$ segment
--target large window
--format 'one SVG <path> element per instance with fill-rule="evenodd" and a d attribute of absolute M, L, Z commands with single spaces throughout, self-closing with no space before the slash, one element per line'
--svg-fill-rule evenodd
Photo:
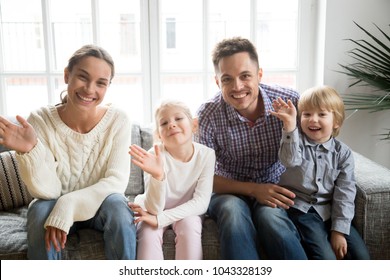
<path fill-rule="evenodd" d="M 27 116 L 30 111 L 45 105 L 58 103 L 61 91 L 66 89 L 63 79 L 63 71 L 71 54 L 82 45 L 92 43 L 97 44 L 108 50 L 113 57 L 116 65 L 116 74 L 106 96 L 106 102 L 110 102 L 125 109 L 133 120 L 145 124 L 152 122 L 153 110 L 161 99 L 173 98 L 185 101 L 194 112 L 202 102 L 217 92 L 211 60 L 211 51 L 216 43 L 226 37 L 239 36 L 251 39 L 258 48 L 261 65 L 264 71 L 263 81 L 267 83 L 276 83 L 298 89 L 300 85 L 300 79 L 305 76 L 299 62 L 300 55 L 299 48 L 305 34 L 301 27 L 310 23 L 302 21 L 302 10 L 313 1 L 307 0 L 110 0 L 69 1 L 46 0 L 0 0 L 0 114 L 12 116 L 18 114 Z"/>

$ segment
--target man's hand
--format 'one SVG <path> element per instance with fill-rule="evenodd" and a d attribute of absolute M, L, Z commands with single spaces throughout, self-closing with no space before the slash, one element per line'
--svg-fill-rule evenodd
<path fill-rule="evenodd" d="M 283 187 L 273 184 L 269 183 L 265 183 L 243 182 L 226 178 L 221 176 L 215 175 L 214 178 L 214 183 L 213 192 L 221 194 L 226 193 L 231 194 L 235 194 L 249 196 L 253 197 L 260 203 L 274 208 L 279 207 L 286 209 L 295 204 L 294 203 L 295 194 L 291 191 Z"/>
<path fill-rule="evenodd" d="M 294 205 L 293 199 L 295 198 L 295 194 L 287 189 L 277 185 L 268 183 L 266 184 L 258 184 L 254 187 L 252 192 L 252 196 L 256 198 L 256 200 L 262 204 L 275 208 L 278 207 L 286 209 L 289 209 L 290 206 Z"/>

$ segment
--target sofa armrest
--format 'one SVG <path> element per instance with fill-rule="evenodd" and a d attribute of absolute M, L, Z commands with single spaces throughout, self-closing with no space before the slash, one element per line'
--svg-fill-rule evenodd
<path fill-rule="evenodd" d="M 355 152 L 354 151 L 355 167 L 355 173 L 357 184 L 357 193 L 355 201 L 355 213 L 354 224 L 362 236 L 370 253 L 372 259 L 390 259 L 390 170 Z"/>

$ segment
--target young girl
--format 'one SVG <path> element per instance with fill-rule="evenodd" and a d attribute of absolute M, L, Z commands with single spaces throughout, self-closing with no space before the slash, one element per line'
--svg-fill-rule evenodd
<path fill-rule="evenodd" d="M 164 230 L 171 225 L 176 235 L 176 259 L 202 259 L 203 254 L 201 241 L 202 227 L 202 216 L 207 210 L 212 192 L 215 160 L 215 154 L 213 150 L 201 144 L 191 141 L 198 124 L 193 119 L 187 106 L 180 102 L 172 101 L 170 102 L 163 102 L 155 112 L 156 130 L 156 136 L 161 142 L 148 152 L 136 145 L 131 145 L 129 153 L 133 158 L 132 162 L 145 171 L 145 193 L 137 196 L 134 203 L 129 203 L 130 208 L 135 212 L 137 228 L 138 243 L 137 248 L 137 259 L 163 259 L 162 242 Z"/>

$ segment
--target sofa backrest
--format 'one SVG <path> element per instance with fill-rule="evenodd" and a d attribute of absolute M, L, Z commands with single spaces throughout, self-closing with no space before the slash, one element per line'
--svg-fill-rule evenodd
<path fill-rule="evenodd" d="M 153 134 L 151 128 L 142 127 L 137 123 L 132 123 L 131 140 L 131 144 L 135 144 L 140 146 L 146 150 L 149 150 L 153 145 Z M 143 193 L 144 189 L 144 185 L 143 174 L 144 176 L 142 169 L 135 165 L 136 164 L 131 163 L 129 182 L 125 194 L 130 197 L 130 199 L 134 198 L 138 194 Z M 130 157 L 129 155 L 129 160 L 131 160 Z"/>

